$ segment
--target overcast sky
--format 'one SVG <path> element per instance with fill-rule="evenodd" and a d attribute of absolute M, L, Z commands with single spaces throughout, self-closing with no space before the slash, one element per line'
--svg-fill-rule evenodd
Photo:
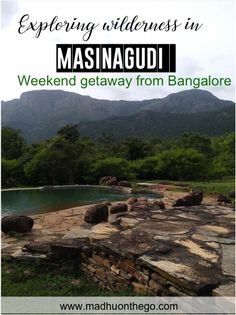
<path fill-rule="evenodd" d="M 206 88 L 220 98 L 234 100 L 235 39 L 234 26 L 235 15 L 234 0 L 165 0 L 161 1 L 155 0 L 138 1 L 134 0 L 105 1 L 55 0 L 26 1 L 28 0 L 14 1 L 9 0 L 1 2 L 2 41 L 4 45 L 1 60 L 2 64 L 1 69 L 2 78 L 1 99 L 8 100 L 19 97 L 22 92 L 35 89 L 31 87 L 20 87 L 17 80 L 17 75 L 46 76 L 67 76 L 71 74 L 58 74 L 55 69 L 56 59 L 55 48 L 57 43 L 84 43 L 82 39 L 83 32 L 73 31 L 66 33 L 62 31 L 50 33 L 46 31 L 37 39 L 32 31 L 22 35 L 18 34 L 18 22 L 23 14 L 29 14 L 31 21 L 50 22 L 56 14 L 60 21 L 77 19 L 82 22 L 94 21 L 101 24 L 112 19 L 121 18 L 127 15 L 131 18 L 137 14 L 141 20 L 160 22 L 170 19 L 178 19 L 182 24 L 189 18 L 204 25 L 198 32 L 187 31 L 182 28 L 174 32 L 151 32 L 147 33 L 139 32 L 134 33 L 113 31 L 109 32 L 101 31 L 99 27 L 95 29 L 88 43 L 175 43 L 177 47 L 177 70 L 176 75 L 180 77 L 201 77 L 209 75 L 219 77 L 230 77 L 234 84 L 230 87 Z M 121 88 L 91 87 L 83 90 L 79 86 L 73 87 L 62 87 L 62 89 L 92 96 L 97 98 L 112 99 L 144 99 L 162 97 L 185 88 L 164 86 L 160 87 L 137 87 L 133 84 L 130 89 Z M 123 74 L 113 74 L 102 73 L 101 76 L 106 77 L 122 76 Z M 94 73 L 86 74 L 76 74 L 80 77 L 90 77 L 98 75 Z M 160 74 L 156 73 L 151 76 L 165 77 L 169 74 Z M 127 77 L 135 76 L 138 74 L 124 74 Z M 147 77 L 152 75 L 148 74 L 141 74 Z"/>

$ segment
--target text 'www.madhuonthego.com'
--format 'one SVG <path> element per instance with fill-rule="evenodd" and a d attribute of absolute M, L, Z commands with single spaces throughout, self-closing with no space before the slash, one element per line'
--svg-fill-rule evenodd
<path fill-rule="evenodd" d="M 104 311 L 109 312 L 109 311 L 118 313 L 122 311 L 123 312 L 137 312 L 137 311 L 145 313 L 151 313 L 159 311 L 165 311 L 174 312 L 178 311 L 178 304 L 174 303 L 162 303 L 158 304 L 150 303 L 133 303 L 135 302 L 127 303 L 114 303 L 104 302 L 102 303 L 63 303 L 59 305 L 60 309 L 60 311 L 68 311 L 89 312 L 100 312 Z"/>

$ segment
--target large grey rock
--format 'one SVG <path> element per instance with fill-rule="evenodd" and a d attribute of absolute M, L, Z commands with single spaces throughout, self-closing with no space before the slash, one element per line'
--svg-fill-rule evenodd
<path fill-rule="evenodd" d="M 217 198 L 217 202 L 220 203 L 226 203 L 230 204 L 231 202 L 230 198 L 227 197 L 227 196 L 220 194 L 219 194 Z"/>
<path fill-rule="evenodd" d="M 106 222 L 109 214 L 108 211 L 108 206 L 104 204 L 98 204 L 96 205 L 90 206 L 87 210 L 84 217 L 84 221 L 88 223 L 96 224 L 102 222 Z"/>
<path fill-rule="evenodd" d="M 117 185 L 123 187 L 132 187 L 132 185 L 127 181 L 119 181 Z"/>
<path fill-rule="evenodd" d="M 128 210 L 128 209 L 127 205 L 123 203 L 121 203 L 111 206 L 110 210 L 110 214 L 114 214 L 122 212 L 127 212 Z"/>
<path fill-rule="evenodd" d="M 34 224 L 34 220 L 31 218 L 27 216 L 19 215 L 9 215 L 11 216 L 6 216 L 2 218 L 1 223 L 1 227 L 2 231 L 6 234 L 10 232 L 23 233 L 25 233 L 30 232 Z"/>
<path fill-rule="evenodd" d="M 152 203 L 155 205 L 159 206 L 160 208 L 160 209 L 164 210 L 165 209 L 165 205 L 163 201 L 159 200 L 156 200 Z"/>
<path fill-rule="evenodd" d="M 118 183 L 118 181 L 116 177 L 108 176 L 104 176 L 106 177 L 102 177 L 99 182 L 100 185 L 109 186 L 116 186 Z"/>
<path fill-rule="evenodd" d="M 174 207 L 185 206 L 193 206 L 200 205 L 203 199 L 203 193 L 201 192 L 194 192 L 190 193 L 184 197 L 176 200 L 173 204 Z"/>
<path fill-rule="evenodd" d="M 232 191 L 227 195 L 231 198 L 235 198 L 235 191 Z"/>

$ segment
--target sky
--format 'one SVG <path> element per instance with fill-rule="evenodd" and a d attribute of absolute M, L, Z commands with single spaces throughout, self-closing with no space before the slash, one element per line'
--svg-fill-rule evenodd
<path fill-rule="evenodd" d="M 235 62 L 235 15 L 234 0 L 130 0 L 96 1 L 88 0 L 84 1 L 78 0 L 17 0 L 1 0 L 1 40 L 4 44 L 1 53 L 1 99 L 5 101 L 15 98 L 19 98 L 22 93 L 40 87 L 20 87 L 16 75 L 29 75 L 37 77 L 44 77 L 48 75 L 55 77 L 64 77 L 72 75 L 56 73 L 56 44 L 65 43 L 84 44 L 82 31 L 73 31 L 66 33 L 64 31 L 52 32 L 45 31 L 36 39 L 34 32 L 30 31 L 23 34 L 18 34 L 19 20 L 25 14 L 29 14 L 31 22 L 50 22 L 56 14 L 61 21 L 67 20 L 69 21 L 76 17 L 78 21 L 85 22 L 92 21 L 101 25 L 107 21 L 128 15 L 131 20 L 137 14 L 141 20 L 151 21 L 160 23 L 169 19 L 177 19 L 180 23 L 184 24 L 188 18 L 203 25 L 200 30 L 196 32 L 184 30 L 182 26 L 175 32 L 121 32 L 117 31 L 105 32 L 98 26 L 93 32 L 88 44 L 98 43 L 102 44 L 109 43 L 138 43 L 142 44 L 171 43 L 176 44 L 177 50 L 176 62 L 177 68 L 175 75 L 179 77 L 202 77 L 211 75 L 213 77 L 231 77 L 233 86 L 227 87 L 207 87 L 207 89 L 218 97 L 223 99 L 234 100 Z M 102 99 L 116 99 L 139 100 L 163 97 L 167 95 L 190 87 L 171 87 L 167 86 L 151 87 L 138 87 L 133 85 L 128 89 L 121 87 L 91 87 L 83 90 L 79 85 L 72 87 L 58 87 L 61 89 Z M 114 74 L 102 73 L 103 77 L 134 77 L 138 74 Z M 140 74 L 145 77 L 165 77 L 169 74 Z M 76 73 L 80 77 L 93 77 L 99 75 L 94 73 Z M 54 87 L 41 87 L 51 89 Z"/>

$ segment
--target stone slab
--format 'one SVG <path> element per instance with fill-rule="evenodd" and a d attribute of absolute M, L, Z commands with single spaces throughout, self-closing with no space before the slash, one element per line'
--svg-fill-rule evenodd
<path fill-rule="evenodd" d="M 213 293 L 213 296 L 219 296 L 230 297 L 235 296 L 235 284 L 230 284 L 228 285 L 221 285 L 215 289 L 214 289 L 212 293 Z"/>
<path fill-rule="evenodd" d="M 231 245 L 222 245 L 223 256 L 222 257 L 222 271 L 224 275 L 235 277 L 235 246 Z"/>

